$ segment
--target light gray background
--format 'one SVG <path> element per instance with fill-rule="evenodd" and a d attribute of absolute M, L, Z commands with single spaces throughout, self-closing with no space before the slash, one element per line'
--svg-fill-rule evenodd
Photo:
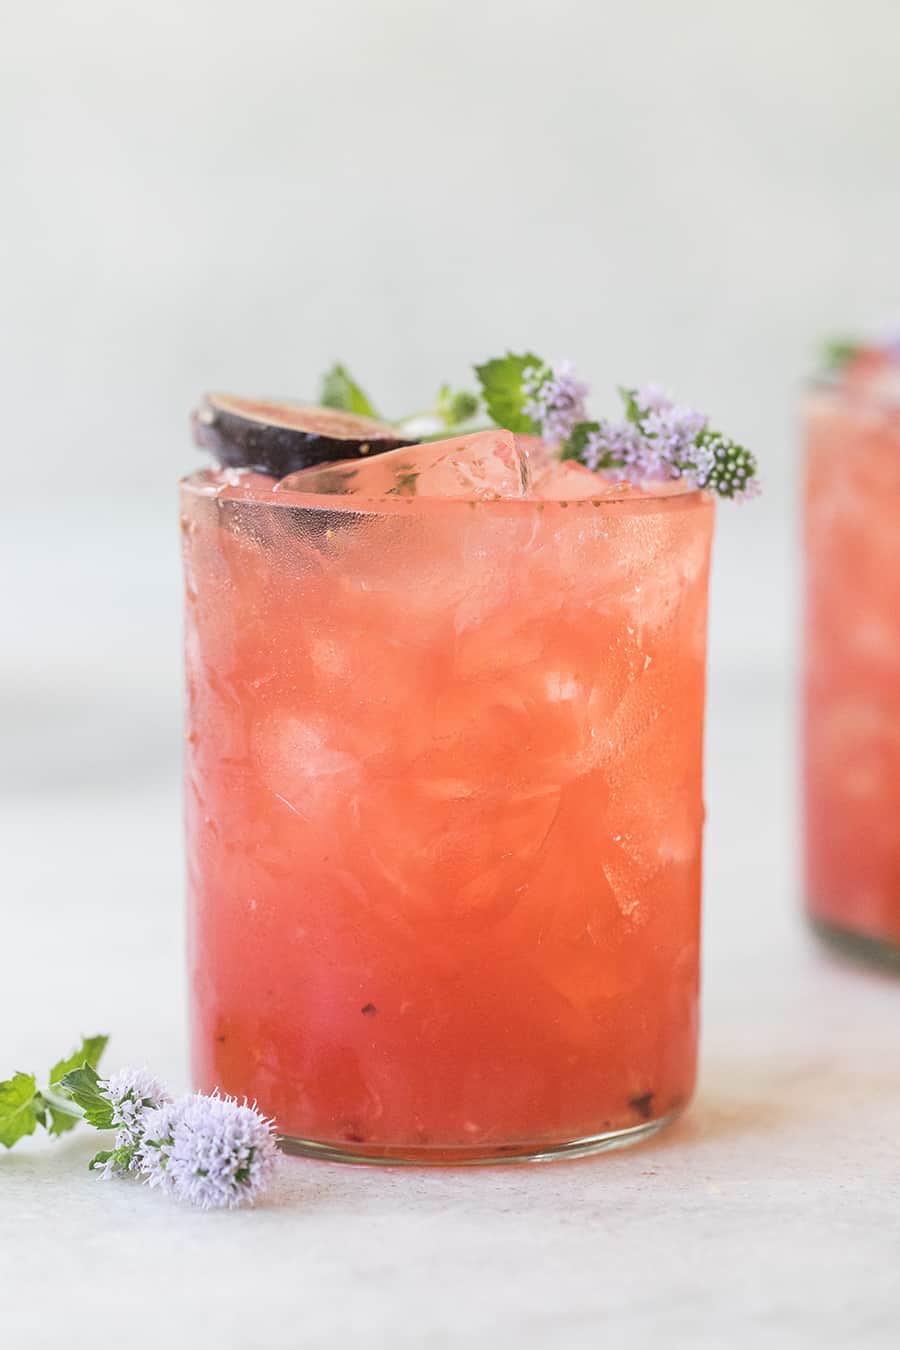
<path fill-rule="evenodd" d="M 409 1177 L 289 1164 L 272 1210 L 209 1221 L 173 1213 L 142 1193 L 99 1186 L 79 1170 L 90 1142 L 31 1146 L 0 1160 L 0 1228 L 12 1340 L 27 1347 L 59 1343 L 38 1302 L 47 1279 L 85 1317 L 132 1313 L 174 1281 L 182 1292 L 131 1325 L 133 1346 L 211 1318 L 220 1346 L 247 1346 L 261 1324 L 271 1345 L 582 1347 L 607 1330 L 619 1344 L 749 1345 L 894 1345 L 897 1305 L 895 1191 L 900 1103 L 896 987 L 834 966 L 808 946 L 796 912 L 792 684 L 795 647 L 795 397 L 818 337 L 900 312 L 900 7 L 892 0 L 620 1 L 288 2 L 56 2 L 8 7 L 0 36 L 0 366 L 4 396 L 0 514 L 4 618 L 0 705 L 3 878 L 0 1071 L 50 1062 L 80 1030 L 112 1029 L 114 1062 L 149 1061 L 184 1084 L 178 776 L 180 677 L 174 478 L 194 462 L 185 415 L 204 387 L 310 395 L 329 360 L 343 357 L 389 413 L 403 411 L 507 344 L 575 360 L 607 408 L 615 382 L 655 378 L 759 450 L 767 492 L 757 504 L 720 511 L 712 622 L 705 1072 L 699 1101 L 678 1133 L 642 1152 L 551 1171 Z"/>

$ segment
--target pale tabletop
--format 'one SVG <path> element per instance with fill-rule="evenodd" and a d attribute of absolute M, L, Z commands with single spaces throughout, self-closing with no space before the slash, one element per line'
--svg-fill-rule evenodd
<path fill-rule="evenodd" d="M 2 1344 L 30 1349 L 111 1342 L 137 1350 L 150 1346 L 450 1348 L 581 1350 L 598 1346 L 897 1347 L 900 1316 L 900 983 L 841 963 L 818 948 L 803 927 L 797 900 L 792 732 L 786 679 L 722 681 L 712 692 L 709 743 L 703 1067 L 698 1097 L 680 1124 L 642 1147 L 578 1162 L 465 1170 L 380 1170 L 285 1159 L 272 1197 L 255 1211 L 210 1214 L 183 1209 L 135 1184 L 98 1181 L 84 1167 L 96 1143 L 84 1130 L 57 1144 L 36 1137 L 0 1159 Z M 66 1050 L 79 1032 L 112 1031 L 109 1063 L 146 1063 L 186 1087 L 177 736 L 170 714 L 148 700 L 145 719 L 112 704 L 103 711 L 103 738 L 81 731 L 87 776 L 20 789 L 4 803 L 5 945 L 0 997 L 2 1068 L 40 1069 Z M 23 764 L 31 751 L 28 726 L 21 730 Z M 130 766 L 139 753 L 146 768 L 136 781 Z"/>

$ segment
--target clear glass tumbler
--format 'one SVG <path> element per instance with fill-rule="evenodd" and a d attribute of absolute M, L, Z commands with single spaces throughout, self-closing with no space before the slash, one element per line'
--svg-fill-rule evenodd
<path fill-rule="evenodd" d="M 205 473 L 183 483 L 182 514 L 187 592 L 187 816 L 193 1064 L 197 1088 L 247 1095 L 275 1117 L 287 1149 L 334 1159 L 410 1163 L 492 1162 L 586 1153 L 640 1139 L 675 1118 L 692 1094 L 697 1047 L 704 701 L 708 570 L 715 507 L 708 496 L 669 485 L 657 493 L 622 490 L 578 502 L 332 497 L 273 492 L 265 479 Z"/>

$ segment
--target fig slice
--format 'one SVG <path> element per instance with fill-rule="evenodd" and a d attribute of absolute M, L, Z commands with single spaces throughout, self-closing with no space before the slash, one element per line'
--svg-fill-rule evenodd
<path fill-rule="evenodd" d="M 244 398 L 226 394 L 207 394 L 201 405 L 192 415 L 192 428 L 195 444 L 213 453 L 222 466 L 258 470 L 279 477 L 328 461 L 350 460 L 406 446 L 414 442 L 399 435 L 395 427 L 371 418 L 338 410 L 290 401 Z"/>

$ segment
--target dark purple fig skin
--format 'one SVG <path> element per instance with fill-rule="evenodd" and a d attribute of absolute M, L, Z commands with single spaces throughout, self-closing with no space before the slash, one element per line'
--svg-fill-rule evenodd
<path fill-rule="evenodd" d="M 373 419 L 327 408 L 287 401 L 242 398 L 223 394 L 208 394 L 201 405 L 192 415 L 192 432 L 196 444 L 212 453 L 222 466 L 254 469 L 279 477 L 328 461 L 354 459 L 416 443 L 397 435 L 396 428 Z"/>

